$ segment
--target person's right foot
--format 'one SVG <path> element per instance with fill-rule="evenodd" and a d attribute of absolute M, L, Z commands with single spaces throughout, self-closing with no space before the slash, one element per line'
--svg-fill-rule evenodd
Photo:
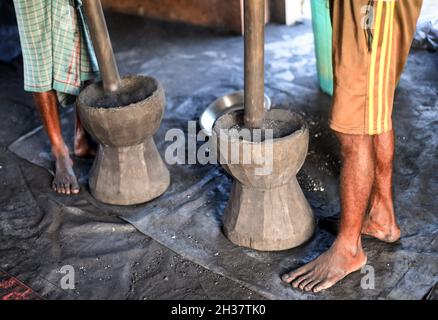
<path fill-rule="evenodd" d="M 68 149 L 66 146 L 62 146 L 60 151 L 53 151 L 56 163 L 55 168 L 55 176 L 52 183 L 52 188 L 55 192 L 63 194 L 78 194 L 80 190 L 79 184 L 73 169 L 73 162 L 70 157 Z"/>
<path fill-rule="evenodd" d="M 366 217 L 364 223 L 363 222 L 362 234 L 365 235 L 376 238 L 379 240 L 389 243 L 397 242 L 400 238 L 401 232 L 399 227 L 397 223 L 391 199 L 390 201 L 375 200 L 377 201 L 373 201 L 370 212 Z"/>
<path fill-rule="evenodd" d="M 325 252 L 313 261 L 292 272 L 283 275 L 282 280 L 296 288 L 306 291 L 320 292 L 331 287 L 349 274 L 359 270 L 366 264 L 367 258 L 365 253 L 360 245 L 353 250 L 340 244 L 340 242 L 335 242 L 330 249 Z"/>

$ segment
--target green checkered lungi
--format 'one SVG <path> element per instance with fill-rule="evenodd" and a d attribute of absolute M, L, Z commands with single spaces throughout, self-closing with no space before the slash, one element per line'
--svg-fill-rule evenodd
<path fill-rule="evenodd" d="M 85 24 L 81 10 L 81 1 L 77 0 L 14 0 L 22 50 L 24 69 L 24 90 L 32 92 L 43 92 L 52 90 L 69 95 L 78 95 L 83 82 L 95 77 L 98 70 L 93 50 L 88 37 L 88 30 Z"/>

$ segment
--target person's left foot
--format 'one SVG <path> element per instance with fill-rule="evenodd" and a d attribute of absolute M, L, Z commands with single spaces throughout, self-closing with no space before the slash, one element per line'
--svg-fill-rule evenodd
<path fill-rule="evenodd" d="M 371 208 L 363 223 L 362 232 L 363 235 L 369 236 L 388 243 L 392 243 L 397 242 L 400 238 L 400 227 L 398 226 L 391 197 L 386 197 L 375 195 L 372 199 L 371 204 Z"/>
<path fill-rule="evenodd" d="M 82 129 L 76 129 L 75 133 L 74 142 L 74 155 L 78 157 L 94 157 L 96 154 L 96 145 L 92 140 L 88 134 Z"/>
<path fill-rule="evenodd" d="M 364 221 L 362 230 L 362 234 L 369 236 L 388 243 L 392 243 L 396 242 L 400 239 L 401 233 L 400 229 L 397 223 L 392 203 L 392 200 L 385 201 L 373 199 L 375 200 L 372 203 L 371 209 Z"/>
<path fill-rule="evenodd" d="M 294 288 L 298 288 L 305 291 L 319 292 L 327 289 L 331 287 L 349 274 L 359 270 L 366 264 L 367 258 L 363 250 L 360 246 L 352 251 L 351 249 L 341 245 L 339 242 L 335 242 L 329 250 L 324 253 L 315 260 L 294 271 L 282 276 L 282 280 L 287 283 L 291 284 Z"/>

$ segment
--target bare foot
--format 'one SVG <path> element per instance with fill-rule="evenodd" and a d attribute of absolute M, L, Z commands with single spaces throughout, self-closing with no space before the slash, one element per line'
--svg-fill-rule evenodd
<path fill-rule="evenodd" d="M 371 209 L 369 213 L 365 219 L 362 230 L 362 234 L 379 239 L 380 240 L 389 243 L 394 243 L 400 239 L 401 232 L 396 220 L 392 202 L 391 200 L 387 201 L 378 200 L 374 200 Z"/>
<path fill-rule="evenodd" d="M 70 157 L 68 149 L 65 145 L 61 151 L 53 151 L 56 161 L 56 169 L 55 176 L 52 183 L 52 188 L 55 192 L 63 194 L 79 194 L 80 188 L 77 179 L 73 170 L 73 162 Z"/>
<path fill-rule="evenodd" d="M 96 154 L 96 145 L 91 139 L 84 129 L 80 128 L 82 129 L 76 129 L 74 141 L 74 152 L 75 156 L 80 157 L 94 157 Z"/>
<path fill-rule="evenodd" d="M 283 275 L 282 280 L 287 283 L 291 284 L 294 288 L 298 288 L 305 291 L 319 292 L 328 289 L 351 273 L 360 270 L 366 263 L 367 259 L 366 255 L 361 247 L 356 248 L 353 250 L 342 245 L 337 241 L 335 241 L 331 248 L 313 261 L 292 272 Z"/>

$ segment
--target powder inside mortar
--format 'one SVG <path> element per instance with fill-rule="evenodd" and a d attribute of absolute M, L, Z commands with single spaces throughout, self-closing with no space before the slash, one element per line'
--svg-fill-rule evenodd
<path fill-rule="evenodd" d="M 271 136 L 266 134 L 266 130 L 273 130 L 273 138 L 275 139 L 287 136 L 300 129 L 299 127 L 294 125 L 287 121 L 269 119 L 265 119 L 263 125 L 262 129 L 249 129 L 244 126 L 240 124 L 236 124 L 229 128 L 229 135 L 231 138 L 242 139 L 249 141 L 249 134 L 252 141 L 263 141 Z"/>
<path fill-rule="evenodd" d="M 127 106 L 144 100 L 151 96 L 157 89 L 156 83 L 142 78 L 134 78 L 132 79 L 123 79 L 119 88 L 116 92 L 105 92 L 102 87 L 101 83 L 93 85 L 86 93 L 88 94 L 81 96 L 84 100 L 84 104 L 98 108 L 114 108 Z"/>
<path fill-rule="evenodd" d="M 131 104 L 139 102 L 143 100 L 152 95 L 152 92 L 146 92 L 145 88 L 137 88 L 137 90 L 122 91 L 114 93 L 103 93 L 100 97 L 96 99 L 94 106 L 98 108 L 111 108 L 127 106 Z"/>

